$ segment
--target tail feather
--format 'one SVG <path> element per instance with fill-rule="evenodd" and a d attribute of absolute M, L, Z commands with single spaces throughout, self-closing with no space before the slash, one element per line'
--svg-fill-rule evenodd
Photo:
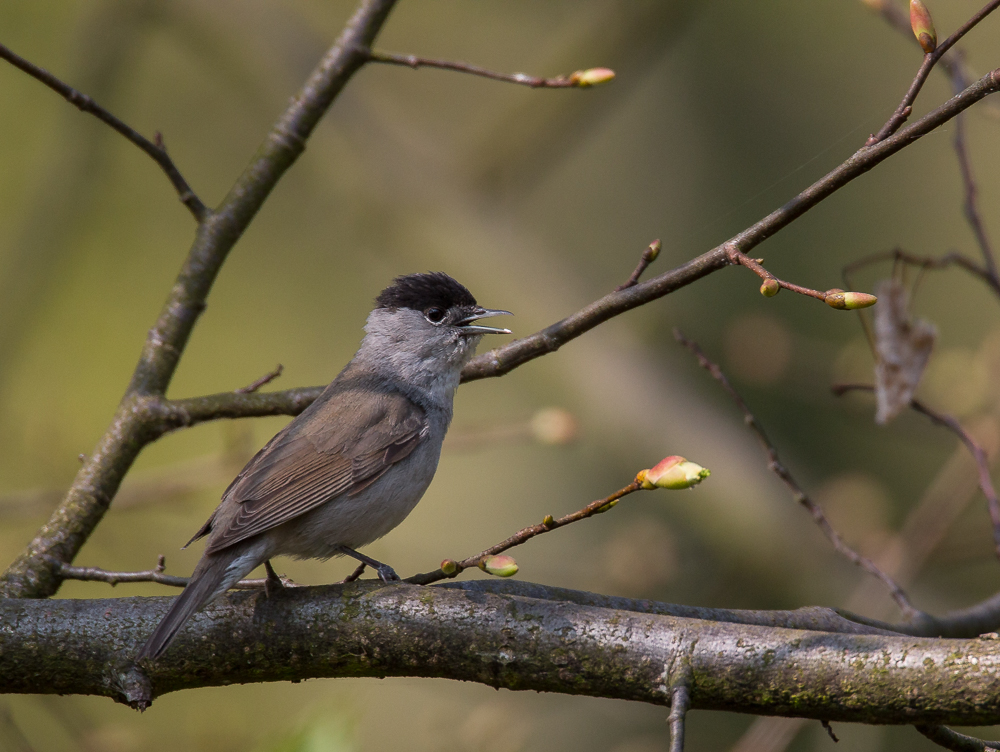
<path fill-rule="evenodd" d="M 243 552 L 225 550 L 218 553 L 203 556 L 196 567 L 189 583 L 171 605 L 167 613 L 136 656 L 136 661 L 147 658 L 156 659 L 167 649 L 186 622 L 196 611 L 232 586 L 258 565 L 259 561 Z"/>

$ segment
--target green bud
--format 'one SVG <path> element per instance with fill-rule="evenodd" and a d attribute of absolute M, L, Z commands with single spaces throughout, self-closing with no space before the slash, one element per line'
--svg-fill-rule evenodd
<path fill-rule="evenodd" d="M 490 556 L 480 562 L 479 567 L 484 571 L 492 575 L 502 577 L 508 577 L 512 576 L 518 572 L 518 566 L 513 557 L 506 555 Z"/>
<path fill-rule="evenodd" d="M 781 288 L 779 282 L 773 278 L 765 279 L 760 288 L 760 293 L 766 297 L 772 297 L 778 294 Z"/>

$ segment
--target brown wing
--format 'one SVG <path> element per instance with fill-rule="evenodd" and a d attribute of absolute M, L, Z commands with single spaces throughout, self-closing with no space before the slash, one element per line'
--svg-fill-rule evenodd
<path fill-rule="evenodd" d="M 364 389 L 346 387 L 335 382 L 311 409 L 292 422 L 255 456 L 225 493 L 223 504 L 237 502 L 237 512 L 225 527 L 215 528 L 214 517 L 206 524 L 212 531 L 205 553 L 213 553 L 293 519 L 341 495 L 359 492 L 376 480 L 393 464 L 408 456 L 426 435 L 427 424 L 424 410 L 398 392 Z"/>

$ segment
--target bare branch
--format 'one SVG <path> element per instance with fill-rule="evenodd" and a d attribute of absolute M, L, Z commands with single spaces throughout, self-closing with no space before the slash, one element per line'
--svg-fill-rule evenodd
<path fill-rule="evenodd" d="M 80 110 L 93 115 L 130 141 L 153 159 L 159 165 L 174 187 L 182 203 L 188 208 L 199 223 L 204 221 L 209 215 L 210 211 L 193 191 L 167 153 L 158 132 L 153 143 L 118 118 L 99 105 L 90 97 L 72 88 L 44 69 L 19 56 L 4 45 L 0 44 L 0 57 L 55 91 Z"/>
<path fill-rule="evenodd" d="M 986 230 L 978 205 L 978 189 L 972 171 L 965 134 L 965 115 L 960 115 L 956 118 L 953 144 L 957 158 L 964 188 L 964 213 L 980 248 L 989 281 L 995 290 L 1000 290 L 1000 274 L 998 270 L 995 255 Z M 958 77 L 953 76 L 953 82 Z"/>
<path fill-rule="evenodd" d="M 908 118 L 912 111 L 912 105 L 931 71 L 937 63 L 960 39 L 1000 5 L 1000 0 L 992 0 L 978 12 L 967 21 L 955 32 L 931 52 L 925 54 L 923 61 L 907 92 L 893 114 L 877 134 L 872 135 L 865 144 L 868 146 L 879 143 L 897 131 Z"/>
<path fill-rule="evenodd" d="M 279 363 L 274 370 L 264 375 L 247 385 L 234 390 L 236 394 L 248 394 L 256 392 L 257 390 L 278 378 L 283 372 L 283 366 Z"/>
<path fill-rule="evenodd" d="M 658 257 L 662 246 L 660 239 L 656 239 L 650 243 L 648 247 L 643 251 L 638 264 L 629 279 L 623 284 L 615 288 L 615 291 L 620 291 L 636 285 L 645 269 Z"/>
<path fill-rule="evenodd" d="M 991 477 L 988 457 L 985 451 L 963 427 L 956 419 L 951 416 L 935 411 L 916 399 L 911 399 L 910 404 L 911 408 L 927 417 L 934 423 L 946 428 L 958 437 L 972 455 L 977 465 L 980 488 L 986 498 L 993 528 L 993 534 L 996 554 L 1000 558 L 1000 502 Z M 835 396 L 841 396 L 851 391 L 861 391 L 874 392 L 874 386 L 865 384 L 838 384 L 832 386 L 831 390 Z"/>
<path fill-rule="evenodd" d="M 57 575 L 65 580 L 100 582 L 108 583 L 113 587 L 120 583 L 135 583 L 148 582 L 182 588 L 188 584 L 190 578 L 169 575 L 165 574 L 165 556 L 159 555 L 157 566 L 148 570 L 123 572 L 107 570 L 96 567 L 75 567 L 52 559 L 51 563 L 55 567 Z M 266 587 L 267 578 L 241 580 L 234 585 L 232 589 L 239 590 L 260 590 Z M 276 576 L 284 587 L 303 587 L 286 576 Z"/>
<path fill-rule="evenodd" d="M 685 676 L 682 680 L 678 681 L 671 689 L 671 711 L 668 717 L 671 735 L 670 752 L 684 752 L 685 730 L 685 722 L 686 714 L 690 706 L 690 700 L 689 677 Z"/>
<path fill-rule="evenodd" d="M 871 560 L 861 555 L 845 543 L 826 517 L 821 507 L 804 492 L 781 462 L 774 446 L 746 404 L 719 367 L 706 356 L 699 346 L 675 329 L 674 334 L 677 341 L 695 355 L 700 366 L 709 372 L 731 396 L 744 416 L 745 423 L 757 436 L 768 458 L 768 466 L 784 483 L 792 493 L 796 501 L 806 509 L 836 550 L 850 561 L 878 579 L 884 584 L 906 618 L 916 620 L 927 618 L 925 614 L 914 607 L 900 586 Z"/>
<path fill-rule="evenodd" d="M 874 145 L 863 147 L 838 167 L 775 211 L 721 245 L 668 272 L 620 291 L 612 292 L 566 318 L 530 336 L 514 341 L 476 357 L 463 369 L 463 382 L 502 375 L 529 361 L 555 351 L 563 345 L 609 319 L 680 289 L 730 264 L 728 256 L 733 248 L 745 254 L 856 178 L 990 94 L 1000 90 L 1000 68 L 986 75 L 932 112 Z"/>
<path fill-rule="evenodd" d="M 614 75 L 609 69 L 592 69 L 585 71 L 577 71 L 572 74 L 547 78 L 532 76 L 523 73 L 505 74 L 460 61 L 451 61 L 370 50 L 368 54 L 368 61 L 404 66 L 412 68 L 428 67 L 466 73 L 494 80 L 523 85 L 533 88 L 585 88 L 596 83 L 603 83 L 612 79 Z M 586 74 L 599 71 L 600 80 L 591 80 Z"/>

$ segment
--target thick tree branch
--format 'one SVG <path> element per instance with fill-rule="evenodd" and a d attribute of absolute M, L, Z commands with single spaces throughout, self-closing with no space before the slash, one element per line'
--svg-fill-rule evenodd
<path fill-rule="evenodd" d="M 190 187 L 167 153 L 158 132 L 153 143 L 111 113 L 99 105 L 90 97 L 69 86 L 44 69 L 19 56 L 4 45 L 0 44 L 0 57 L 55 91 L 80 110 L 93 115 L 130 141 L 152 158 L 161 168 L 177 192 L 181 201 L 191 212 L 197 221 L 201 222 L 208 216 L 209 210 Z"/>
<path fill-rule="evenodd" d="M 675 667 L 690 667 L 690 708 L 805 717 L 845 722 L 986 725 L 1000 721 L 1000 685 L 995 680 L 1000 661 L 995 642 L 980 640 L 949 641 L 897 636 L 833 634 L 710 622 L 436 588 L 366 583 L 287 590 L 270 599 L 251 593 L 230 594 L 193 617 L 169 653 L 139 670 L 128 660 L 169 605 L 168 598 L 126 598 L 95 601 L 10 599 L 0 603 L 0 692 L 99 694 L 140 706 L 167 692 L 201 686 L 339 676 L 411 676 L 446 677 L 513 689 L 564 692 L 668 704 Z"/>
<path fill-rule="evenodd" d="M 366 53 L 396 0 L 364 0 L 334 45 L 324 57 L 263 142 L 254 158 L 220 205 L 199 224 L 194 242 L 158 319 L 150 331 L 130 383 L 110 427 L 76 476 L 67 497 L 25 550 L 0 578 L 0 595 L 10 597 L 45 597 L 57 591 L 59 580 L 44 555 L 69 564 L 104 515 L 122 479 L 143 446 L 159 436 L 170 419 L 148 409 L 149 400 L 164 395 L 193 328 L 205 305 L 210 289 L 226 257 L 280 178 L 301 153 L 308 137 L 348 80 L 367 61 Z"/>

